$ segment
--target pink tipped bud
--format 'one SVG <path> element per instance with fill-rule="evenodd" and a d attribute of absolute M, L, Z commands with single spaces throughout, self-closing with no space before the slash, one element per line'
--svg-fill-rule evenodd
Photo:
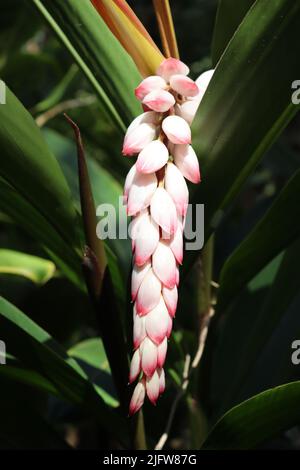
<path fill-rule="evenodd" d="M 163 341 L 167 334 L 168 329 L 169 325 L 169 314 L 162 296 L 158 304 L 158 305 L 145 316 L 145 326 L 147 335 L 155 344 L 160 345 Z"/>
<path fill-rule="evenodd" d="M 135 259 L 134 261 L 136 265 L 141 266 L 148 261 L 151 256 L 155 250 L 159 241 L 159 230 L 158 226 L 150 216 L 149 213 L 145 213 L 140 219 L 139 223 L 135 232 Z"/>
<path fill-rule="evenodd" d="M 169 110 L 175 103 L 175 99 L 173 95 L 167 91 L 163 90 L 155 90 L 147 94 L 143 100 L 143 103 L 151 109 L 157 112 L 165 112 Z"/>
<path fill-rule="evenodd" d="M 183 75 L 173 75 L 170 80 L 170 84 L 171 88 L 181 95 L 185 96 L 186 97 L 195 97 L 199 92 L 199 90 L 197 84 L 191 79 L 190 78 Z"/>
<path fill-rule="evenodd" d="M 128 195 L 127 212 L 129 216 L 135 215 L 142 210 L 148 207 L 156 190 L 157 186 L 157 179 L 155 174 L 144 174 L 136 172 L 133 179 Z"/>
<path fill-rule="evenodd" d="M 137 295 L 138 290 L 149 269 L 151 265 L 150 261 L 149 261 L 144 264 L 144 265 L 140 267 L 136 265 L 133 266 L 133 268 L 131 280 L 131 289 L 132 301 L 134 301 Z"/>
<path fill-rule="evenodd" d="M 176 263 L 174 255 L 171 249 L 167 243 L 163 241 L 160 241 L 157 246 L 153 254 L 152 259 L 153 270 L 156 275 L 164 285 L 170 288 L 174 287 L 176 283 Z"/>
<path fill-rule="evenodd" d="M 175 107 L 175 114 L 181 117 L 190 125 L 191 125 L 193 121 L 199 106 L 199 101 L 196 100 L 198 99 L 190 99 L 181 104 L 181 105 L 177 104 Z"/>
<path fill-rule="evenodd" d="M 173 287 L 175 288 L 170 289 L 164 286 L 162 290 L 162 294 L 167 308 L 170 315 L 173 317 L 175 316 L 177 306 L 178 298 L 178 291 L 176 286 Z"/>
<path fill-rule="evenodd" d="M 155 138 L 156 134 L 156 127 L 154 124 L 142 123 L 136 127 L 125 136 L 122 153 L 126 156 L 130 156 L 138 153 L 149 143 Z"/>
<path fill-rule="evenodd" d="M 176 231 L 169 242 L 169 246 L 173 253 L 175 257 L 178 264 L 182 264 L 183 256 L 183 237 L 182 228 L 180 224 L 178 222 L 178 226 Z"/>
<path fill-rule="evenodd" d="M 178 266 L 176 268 L 176 286 L 178 286 L 180 282 L 180 272 Z"/>
<path fill-rule="evenodd" d="M 129 377 L 129 381 L 131 384 L 134 380 L 135 381 L 139 374 L 141 369 L 141 363 L 140 352 L 138 348 L 134 353 L 131 361 Z"/>
<path fill-rule="evenodd" d="M 160 369 L 162 370 L 158 370 L 159 380 L 159 394 L 162 394 L 164 392 L 165 388 L 165 374 L 164 369 Z"/>
<path fill-rule="evenodd" d="M 175 163 L 184 177 L 195 184 L 199 183 L 201 179 L 198 159 L 195 152 L 192 147 L 193 146 L 187 145 L 178 145 L 174 147 L 173 154 Z"/>
<path fill-rule="evenodd" d="M 133 331 L 133 335 L 134 349 L 138 348 L 146 337 L 145 322 L 145 317 L 142 317 L 137 314 L 134 306 L 134 311 L 133 320 L 134 324 Z"/>
<path fill-rule="evenodd" d="M 136 307 L 138 315 L 145 315 L 157 306 L 160 300 L 161 294 L 161 290 L 162 288 L 161 283 L 150 267 L 148 272 L 142 282 L 138 291 L 136 303 Z"/>
<path fill-rule="evenodd" d="M 126 177 L 124 187 L 123 197 L 124 203 L 127 203 L 128 195 L 130 188 L 133 182 L 137 171 L 136 169 L 136 165 L 134 164 L 129 171 Z"/>
<path fill-rule="evenodd" d="M 155 112 L 150 110 L 139 115 L 132 121 L 127 130 L 125 136 L 125 138 L 137 127 L 141 124 L 144 123 L 152 124 L 156 125 L 158 121 L 158 116 Z"/>
<path fill-rule="evenodd" d="M 137 412 L 142 406 L 144 402 L 146 392 L 145 381 L 143 380 L 137 384 L 135 388 L 130 402 L 129 409 L 129 415 L 131 416 Z"/>
<path fill-rule="evenodd" d="M 152 377 L 147 377 L 146 382 L 146 392 L 149 399 L 153 405 L 156 405 L 156 403 L 160 393 L 160 382 L 158 373 L 155 371 Z"/>
<path fill-rule="evenodd" d="M 167 337 L 168 338 L 170 337 L 172 330 L 173 325 L 173 321 L 170 315 L 168 321 Z"/>
<path fill-rule="evenodd" d="M 203 73 L 196 79 L 196 83 L 198 87 L 199 91 L 199 96 L 198 94 L 197 99 L 201 100 L 209 84 L 214 73 L 214 68 Z"/>
<path fill-rule="evenodd" d="M 141 346 L 141 367 L 143 371 L 147 377 L 151 377 L 155 371 L 155 370 L 157 366 L 157 347 L 150 339 L 146 337 L 143 342 Z"/>
<path fill-rule="evenodd" d="M 184 75 L 188 75 L 189 73 L 189 69 L 184 63 L 177 59 L 173 58 L 168 58 L 163 61 L 160 65 L 157 70 L 157 74 L 164 78 L 167 82 L 169 82 L 172 75 L 179 74 Z"/>
<path fill-rule="evenodd" d="M 163 367 L 163 366 L 165 362 L 168 344 L 167 337 L 165 337 L 161 344 L 157 347 L 157 367 Z"/>
<path fill-rule="evenodd" d="M 184 178 L 178 168 L 172 163 L 168 163 L 165 175 L 165 187 L 167 191 L 170 195 L 174 201 L 178 212 L 181 215 L 185 215 L 188 207 L 189 192 Z"/>
<path fill-rule="evenodd" d="M 154 221 L 168 234 L 172 234 L 176 231 L 177 227 L 177 219 L 176 208 L 174 203 L 171 197 L 168 193 L 164 188 L 158 187 L 155 192 L 151 200 L 151 215 Z"/>
<path fill-rule="evenodd" d="M 138 172 L 149 174 L 147 173 L 153 173 L 157 171 L 164 166 L 167 162 L 169 157 L 169 153 L 167 148 L 164 143 L 159 140 L 154 140 L 145 147 L 140 153 L 137 160 L 136 167 Z"/>
<path fill-rule="evenodd" d="M 166 83 L 164 79 L 162 77 L 158 76 L 150 76 L 146 78 L 145 78 L 135 90 L 135 96 L 136 96 L 138 100 L 142 101 L 147 94 L 154 90 L 167 88 L 166 87 Z"/>
<path fill-rule="evenodd" d="M 172 115 L 165 118 L 162 123 L 162 128 L 167 137 L 172 143 L 177 144 L 189 144 L 191 141 L 191 131 L 189 126 L 187 122 L 182 118 L 176 115 Z"/>

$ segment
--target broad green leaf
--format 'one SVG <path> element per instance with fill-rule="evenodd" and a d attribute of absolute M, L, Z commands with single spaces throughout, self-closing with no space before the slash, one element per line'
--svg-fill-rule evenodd
<path fill-rule="evenodd" d="M 230 205 L 241 189 L 247 178 L 253 171 L 260 160 L 299 108 L 291 103 L 291 84 L 300 73 L 300 65 L 297 50 L 290 45 L 298 42 L 300 14 L 300 3 L 289 0 L 275 0 L 271 3 L 267 0 L 257 0 L 237 30 L 221 58 L 205 95 L 200 105 L 193 127 L 199 159 L 203 162 L 202 182 L 194 192 L 193 202 L 205 203 L 205 240 L 218 227 Z M 189 252 L 187 258 L 186 269 L 190 266 L 197 254 Z"/>
<path fill-rule="evenodd" d="M 252 449 L 262 444 L 267 440 L 277 436 L 279 433 L 300 423 L 300 410 L 299 406 L 300 394 L 300 382 L 294 382 L 277 387 L 263 392 L 247 400 L 228 411 L 217 423 L 209 434 L 202 447 L 204 449 Z"/>
<path fill-rule="evenodd" d="M 255 1 L 256 0 L 244 0 L 240 1 L 232 0 L 219 0 L 212 43 L 212 61 L 214 66 L 216 65 L 230 40 L 246 14 Z"/>
<path fill-rule="evenodd" d="M 55 158 L 48 148 L 41 134 L 32 117 L 8 88 L 6 86 L 6 104 L 0 107 L 0 142 L 2 150 L 1 157 L 0 176 L 12 186 L 27 201 L 46 218 L 49 222 L 66 242 L 75 249 L 77 245 L 75 211 L 70 196 L 70 192 L 62 172 Z"/>
<path fill-rule="evenodd" d="M 79 255 L 74 256 L 74 251 L 60 236 L 52 225 L 50 225 L 43 215 L 36 210 L 33 206 L 0 177 L 0 208 L 3 213 L 9 216 L 16 223 L 23 228 L 37 240 L 42 245 L 52 258 L 54 262 L 69 279 L 81 289 L 84 289 Z"/>
<path fill-rule="evenodd" d="M 289 181 L 265 215 L 226 261 L 221 272 L 220 281 L 220 288 L 218 292 L 218 309 L 223 311 L 235 295 L 238 295 L 242 287 L 248 283 L 268 262 L 287 246 L 291 244 L 300 234 L 300 210 L 298 202 L 298 196 L 300 185 L 300 170 Z"/>
<path fill-rule="evenodd" d="M 110 371 L 109 363 L 108 363 L 103 344 L 101 338 L 92 338 L 83 341 L 73 346 L 68 350 L 68 354 L 76 359 L 80 359 L 90 365 L 101 370 Z"/>
<path fill-rule="evenodd" d="M 132 119 L 143 111 L 134 96 L 134 89 L 141 80 L 140 75 L 131 59 L 108 28 L 89 0 L 33 0 L 34 4 L 42 14 L 48 23 L 71 54 L 92 85 L 108 113 L 120 129 L 124 131 Z"/>
<path fill-rule="evenodd" d="M 11 274 L 25 277 L 35 283 L 40 284 L 46 283 L 54 274 L 55 270 L 55 265 L 51 261 L 34 256 L 28 254 L 6 249 L 0 249 L 0 274 Z"/>
<path fill-rule="evenodd" d="M 22 362 L 23 365 L 32 369 L 50 381 L 52 384 L 64 398 L 82 407 L 95 415 L 103 427 L 109 431 L 114 433 L 118 432 L 118 437 L 122 440 L 124 437 L 124 432 L 126 428 L 126 422 L 105 404 L 106 393 L 89 381 L 85 373 L 75 360 L 67 356 L 66 352 L 52 339 L 46 331 L 41 328 L 14 306 L 8 302 L 2 297 L 0 297 L 0 306 L 1 326 L 2 330 L 1 337 L 6 344 L 7 351 Z"/>
<path fill-rule="evenodd" d="M 263 351 L 275 330 L 298 295 L 300 287 L 300 282 L 296 260 L 300 258 L 300 239 L 298 239 L 287 249 L 281 263 L 271 287 L 270 287 L 266 296 L 249 332 L 242 348 L 239 353 L 239 361 L 235 371 L 233 380 L 230 382 L 228 391 L 224 394 L 223 403 L 225 409 L 236 401 L 247 379 L 255 367 L 256 362 Z"/>

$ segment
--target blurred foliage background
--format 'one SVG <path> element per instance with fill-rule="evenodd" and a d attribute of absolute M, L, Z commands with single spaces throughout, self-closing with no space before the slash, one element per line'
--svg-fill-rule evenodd
<path fill-rule="evenodd" d="M 36 11 L 30 1 L 16 0 L 0 0 L 0 76 L 34 117 L 66 178 L 79 211 L 76 152 L 72 131 L 61 114 L 66 111 L 79 126 L 84 140 L 96 205 L 105 202 L 117 204 L 126 173 L 131 163 L 120 155 L 122 135 L 107 118 L 90 85 L 71 57 Z M 227 314 L 215 325 L 209 339 L 203 366 L 193 379 L 188 399 L 180 401 L 167 445 L 172 448 L 198 448 L 206 431 L 207 422 L 214 422 L 230 407 L 264 390 L 289 381 L 300 380 L 300 368 L 291 363 L 291 344 L 300 332 L 300 299 L 298 285 L 285 308 L 285 313 L 265 340 L 253 367 L 243 380 L 243 385 L 236 394 L 226 393 L 240 362 L 247 335 L 251 332 L 263 305 L 272 310 L 277 306 L 269 305 L 268 295 L 282 257 L 282 252 L 241 291 Z M 48 254 L 22 226 L 2 210 L 0 217 L 0 294 L 43 328 L 75 358 L 94 382 L 103 388 L 113 403 L 116 397 L 105 354 L 98 335 L 97 323 L 88 298 L 82 290 L 74 286 L 49 259 Z M 1 423 L 0 448 L 63 448 L 74 447 L 80 449 L 106 448 L 114 444 L 106 431 L 93 416 L 58 396 L 33 387 L 5 373 L 0 365 Z M 266 212 L 294 172 L 300 168 L 300 118 L 296 116 L 250 177 L 215 234 L 213 280 L 218 282 L 224 262 Z M 192 313 L 198 300 L 188 293 L 192 282 L 190 277 L 182 290 L 167 362 L 167 389 L 155 412 L 147 403 L 145 407 L 145 421 L 150 446 L 154 446 L 164 429 L 180 380 L 185 354 L 195 348 L 195 317 Z M 182 59 L 189 64 L 193 78 L 212 66 L 211 45 L 217 6 L 217 0 L 172 0 L 172 9 Z M 159 36 L 151 2 L 129 1 L 157 43 Z M 130 242 L 116 239 L 110 244 L 117 256 L 123 281 L 127 279 L 131 263 Z M 297 426 L 260 447 L 300 448 L 300 432 Z M 299 278 L 299 257 L 294 259 L 293 271 L 284 270 L 281 288 Z M 14 258 L 14 254 L 23 253 L 37 258 L 26 259 Z M 0 340 L 6 331 L 0 322 Z M 194 398 L 200 394 L 200 404 Z"/>

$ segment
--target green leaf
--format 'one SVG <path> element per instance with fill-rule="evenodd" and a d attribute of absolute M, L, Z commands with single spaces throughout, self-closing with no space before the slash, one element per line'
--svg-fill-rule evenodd
<path fill-rule="evenodd" d="M 216 18 L 212 43 L 212 62 L 215 67 L 217 63 L 236 30 L 246 14 L 255 1 L 256 0 L 245 0 L 237 2 L 236 0 L 219 0 L 218 8 Z"/>
<path fill-rule="evenodd" d="M 90 412 L 94 414 L 104 428 L 113 433 L 118 433 L 118 437 L 123 440 L 127 425 L 125 419 L 118 415 L 105 404 L 106 393 L 89 381 L 86 374 L 74 359 L 67 356 L 66 352 L 52 339 L 48 333 L 37 325 L 24 314 L 14 306 L 8 302 L 2 297 L 0 297 L 0 305 L 1 325 L 2 331 L 1 336 L 6 345 L 7 351 L 20 360 L 25 366 L 32 369 L 47 379 L 57 389 L 58 393 L 66 399 L 80 406 Z"/>
<path fill-rule="evenodd" d="M 205 240 L 218 227 L 230 205 L 241 189 L 244 183 L 268 149 L 295 114 L 299 108 L 291 103 L 291 84 L 300 73 L 300 64 L 296 49 L 289 46 L 298 42 L 300 14 L 300 4 L 291 0 L 276 0 L 271 4 L 266 0 L 257 0 L 237 30 L 218 64 L 214 75 L 199 108 L 193 127 L 199 159 L 203 162 L 203 180 L 194 193 L 193 202 L 205 203 Z M 186 270 L 198 254 L 189 252 L 187 257 Z"/>
<path fill-rule="evenodd" d="M 245 401 L 228 411 L 216 424 L 205 441 L 202 447 L 204 449 L 253 449 L 272 437 L 276 437 L 279 433 L 300 423 L 300 411 L 299 407 L 300 393 L 300 382 L 294 382 L 277 387 L 263 392 Z"/>
<path fill-rule="evenodd" d="M 66 243 L 62 239 L 55 229 L 36 209 L 8 184 L 0 177 L 0 209 L 16 223 L 22 227 L 37 240 L 39 241 L 49 254 L 55 263 L 69 279 L 81 289 L 84 289 L 81 270 L 80 259 L 78 255 L 74 256 L 74 250 Z"/>
<path fill-rule="evenodd" d="M 289 181 L 265 215 L 226 261 L 221 272 L 220 281 L 220 288 L 218 292 L 218 310 L 224 310 L 233 297 L 239 294 L 241 288 L 247 284 L 266 264 L 286 247 L 292 243 L 300 234 L 300 210 L 298 202 L 298 196 L 300 185 L 300 169 Z"/>
<path fill-rule="evenodd" d="M 92 338 L 83 341 L 73 346 L 68 350 L 68 354 L 76 359 L 80 359 L 90 365 L 96 368 L 109 372 L 110 370 L 109 363 L 108 363 L 103 344 L 101 338 Z"/>
<path fill-rule="evenodd" d="M 280 322 L 299 294 L 300 282 L 296 260 L 300 258 L 300 239 L 298 239 L 287 249 L 281 263 L 271 287 L 269 288 L 268 293 L 244 343 L 242 348 L 239 352 L 239 361 L 235 371 L 234 378 L 230 382 L 228 391 L 224 394 L 223 401 L 223 410 L 232 405 L 237 399 L 248 378 L 253 371 L 256 363 Z"/>
<path fill-rule="evenodd" d="M 54 275 L 55 269 L 55 265 L 51 261 L 34 256 L 12 250 L 0 249 L 0 273 L 17 275 L 25 277 L 35 283 L 40 284 L 44 284 Z"/>
<path fill-rule="evenodd" d="M 143 111 L 134 96 L 134 89 L 141 80 L 140 75 L 131 59 L 108 28 L 89 0 L 33 0 L 34 4 L 71 54 L 90 82 L 107 111 L 122 132 L 134 117 Z"/>

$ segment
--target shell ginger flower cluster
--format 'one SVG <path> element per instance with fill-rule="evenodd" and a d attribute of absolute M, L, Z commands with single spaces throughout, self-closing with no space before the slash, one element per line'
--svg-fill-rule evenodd
<path fill-rule="evenodd" d="M 130 404 L 129 410 L 130 416 L 138 411 L 144 402 L 145 396 L 154 404 L 165 388 L 164 364 L 178 299 L 179 269 L 183 256 L 183 229 L 189 198 L 188 188 L 185 179 L 195 183 L 200 183 L 200 175 L 198 159 L 191 145 L 191 134 L 190 125 L 212 75 L 212 71 L 203 73 L 196 82 L 187 77 L 189 69 L 184 63 L 176 59 L 170 58 L 163 61 L 157 71 L 157 75 L 146 77 L 135 90 L 135 95 L 141 102 L 145 111 L 132 122 L 125 135 L 123 150 L 125 156 L 137 156 L 137 160 L 130 170 L 125 181 L 124 196 L 128 215 L 133 217 L 131 228 L 132 247 L 134 255 L 131 290 L 132 291 L 134 332 L 133 331 L 134 353 L 131 361 L 129 383 L 138 379 Z"/>

